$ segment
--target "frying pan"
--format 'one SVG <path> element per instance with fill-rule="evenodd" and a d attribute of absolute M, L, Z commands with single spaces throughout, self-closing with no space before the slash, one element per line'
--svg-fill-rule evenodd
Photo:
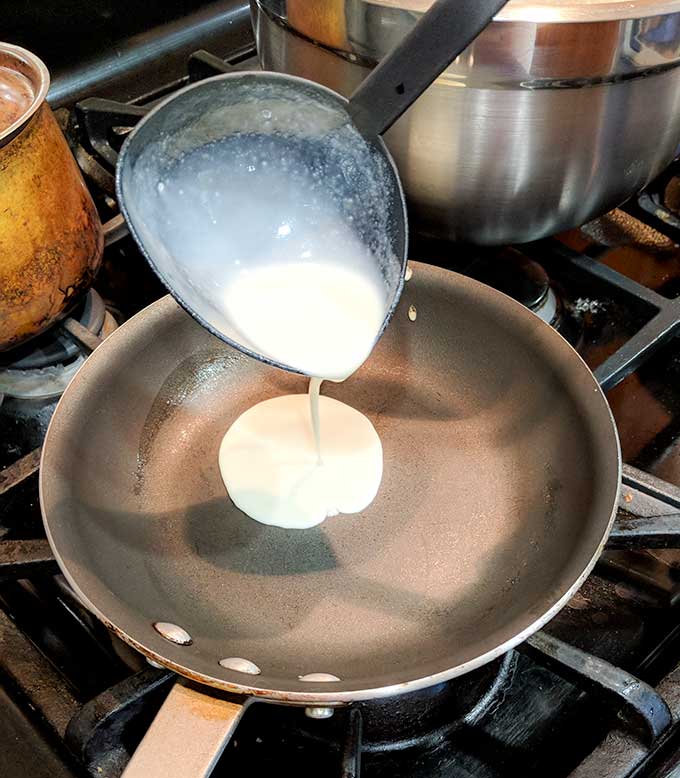
<path fill-rule="evenodd" d="M 367 362 L 345 383 L 328 386 L 327 393 L 363 411 L 375 425 L 384 448 L 384 478 L 375 502 L 360 515 L 337 516 L 308 531 L 289 531 L 251 521 L 230 502 L 218 470 L 218 449 L 222 436 L 241 412 L 267 397 L 306 390 L 305 379 L 251 359 L 209 333 L 166 296 L 115 331 L 83 365 L 61 399 L 47 433 L 40 471 L 40 494 L 47 535 L 64 574 L 84 603 L 117 634 L 152 660 L 213 689 L 209 694 L 188 683 L 178 682 L 130 763 L 125 777 L 208 775 L 243 710 L 244 698 L 326 707 L 415 690 L 464 674 L 509 650 L 545 624 L 580 586 L 600 554 L 616 510 L 621 465 L 617 434 L 608 405 L 590 370 L 561 336 L 518 303 L 483 284 L 442 269 L 415 263 L 392 322 Z"/>

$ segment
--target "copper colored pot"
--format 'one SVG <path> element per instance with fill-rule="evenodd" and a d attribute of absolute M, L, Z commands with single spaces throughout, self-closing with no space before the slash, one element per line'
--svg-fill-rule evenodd
<path fill-rule="evenodd" d="M 30 83 L 34 98 L 9 126 L 0 125 L 0 350 L 9 349 L 42 332 L 70 310 L 89 287 L 101 260 L 103 245 L 102 228 L 94 205 L 65 139 L 45 99 L 49 85 L 49 74 L 44 64 L 34 55 L 19 47 L 0 43 L 0 66 L 22 74 Z"/>

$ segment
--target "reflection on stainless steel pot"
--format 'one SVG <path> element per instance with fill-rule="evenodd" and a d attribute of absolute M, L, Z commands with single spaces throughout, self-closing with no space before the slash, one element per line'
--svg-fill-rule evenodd
<path fill-rule="evenodd" d="M 385 136 L 406 187 L 412 219 L 421 230 L 436 235 L 483 244 L 529 241 L 581 224 L 621 203 L 659 173 L 675 156 L 680 138 L 680 0 L 634 0 L 626 3 L 609 0 L 568 0 L 558 3 L 511 0 L 479 38 L 462 54 Z M 260 60 L 265 68 L 305 76 L 348 95 L 372 68 L 415 23 L 431 0 L 329 0 L 314 4 L 299 0 L 253 0 L 252 6 Z"/>

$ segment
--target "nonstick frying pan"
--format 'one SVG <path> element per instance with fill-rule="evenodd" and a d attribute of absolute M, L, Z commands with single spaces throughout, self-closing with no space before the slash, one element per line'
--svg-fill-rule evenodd
<path fill-rule="evenodd" d="M 360 515 L 334 517 L 311 530 L 289 531 L 255 522 L 233 507 L 218 470 L 218 447 L 224 433 L 239 414 L 260 400 L 285 393 L 306 391 L 305 379 L 252 360 L 205 331 L 168 296 L 138 314 L 107 339 L 84 364 L 61 399 L 47 433 L 40 472 L 41 502 L 48 537 L 65 575 L 85 604 L 121 637 L 150 658 L 188 678 L 226 692 L 293 704 L 327 706 L 414 690 L 461 675 L 499 656 L 545 624 L 580 586 L 600 554 L 615 513 L 620 477 L 620 452 L 614 423 L 606 399 L 588 368 L 560 335 L 515 301 L 469 278 L 414 262 L 412 272 L 390 326 L 364 366 L 346 382 L 326 386 L 324 391 L 369 415 L 384 446 L 384 478 L 376 500 Z M 238 703 L 177 684 L 132 761 L 125 776 L 207 775 L 242 711 Z M 193 722 L 180 721 L 178 709 Z"/>

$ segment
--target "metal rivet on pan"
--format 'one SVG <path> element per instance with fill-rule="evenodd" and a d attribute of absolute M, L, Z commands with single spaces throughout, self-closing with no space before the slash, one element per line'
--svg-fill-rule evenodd
<path fill-rule="evenodd" d="M 257 675 L 261 673 L 260 669 L 256 664 L 249 660 L 238 657 L 232 657 L 219 660 L 219 665 L 224 668 L 247 674 Z"/>
<path fill-rule="evenodd" d="M 332 717 L 334 713 L 334 709 L 329 707 L 306 707 L 305 710 L 305 715 L 310 718 L 317 719 L 326 719 Z"/>
<path fill-rule="evenodd" d="M 146 660 L 149 665 L 157 669 L 164 669 L 163 665 L 148 657 L 147 656 Z"/>
<path fill-rule="evenodd" d="M 408 316 L 409 320 L 413 322 L 416 320 L 417 316 L 417 310 L 415 306 L 411 305 L 408 310 Z"/>
<path fill-rule="evenodd" d="M 341 680 L 340 678 L 332 674 L 320 672 L 318 673 L 311 673 L 304 675 L 298 676 L 298 680 L 306 682 L 336 682 Z"/>
<path fill-rule="evenodd" d="M 181 627 L 172 623 L 166 622 L 155 622 L 153 625 L 154 629 L 164 638 L 169 641 L 181 645 L 189 645 L 193 642 L 189 633 Z"/>
<path fill-rule="evenodd" d="M 412 278 L 413 272 L 413 271 L 410 265 L 407 265 L 405 273 L 405 281 L 407 282 Z"/>

